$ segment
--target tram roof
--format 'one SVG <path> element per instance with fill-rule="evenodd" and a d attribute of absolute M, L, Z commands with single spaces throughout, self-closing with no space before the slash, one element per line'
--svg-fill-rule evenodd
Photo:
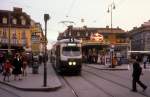
<path fill-rule="evenodd" d="M 61 43 L 74 42 L 82 42 L 80 40 L 76 39 L 75 38 L 73 42 L 73 39 L 63 39 L 61 40 L 60 40 L 56 43 Z"/>

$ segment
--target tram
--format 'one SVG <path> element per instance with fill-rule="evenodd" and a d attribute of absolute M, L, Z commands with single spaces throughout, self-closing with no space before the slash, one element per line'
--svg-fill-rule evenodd
<path fill-rule="evenodd" d="M 69 73 L 75 73 L 79 74 L 81 73 L 82 61 L 82 56 L 81 45 L 80 40 L 75 39 L 71 39 L 71 38 L 69 39 L 63 39 L 56 42 L 56 44 L 54 44 L 51 50 L 51 62 L 56 70 L 57 72 L 62 73 L 66 72 Z"/>

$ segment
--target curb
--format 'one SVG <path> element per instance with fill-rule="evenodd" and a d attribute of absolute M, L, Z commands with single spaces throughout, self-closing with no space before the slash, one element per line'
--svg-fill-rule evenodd
<path fill-rule="evenodd" d="M 106 68 L 98 68 L 96 69 L 103 70 L 110 70 L 115 71 L 119 70 L 117 71 L 126 70 L 130 70 L 128 69 L 118 69 L 108 68 L 104 69 Z M 92 67 L 95 68 L 97 67 Z"/>
<path fill-rule="evenodd" d="M 127 68 L 121 68 L 123 69 L 119 68 L 108 68 L 110 67 L 100 68 L 96 67 L 87 65 L 89 67 L 101 70 L 106 70 L 117 71 L 117 70 L 119 71 L 126 70 L 130 70 Z"/>
<path fill-rule="evenodd" d="M 0 81 L 0 83 L 11 87 L 14 88 L 19 89 L 17 90 L 28 91 L 55 91 L 59 89 L 60 87 L 61 89 L 61 85 L 54 87 L 45 87 L 41 88 L 43 87 L 39 88 L 25 88 L 14 86 L 16 85 L 9 84 L 9 82 L 7 83 L 8 82 L 4 82 Z"/>

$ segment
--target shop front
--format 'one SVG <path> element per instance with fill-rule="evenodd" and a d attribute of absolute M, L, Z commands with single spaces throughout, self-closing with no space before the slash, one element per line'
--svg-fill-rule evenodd
<path fill-rule="evenodd" d="M 105 65 L 106 62 L 106 55 L 109 55 L 109 44 L 100 43 L 99 41 L 94 41 L 88 40 L 90 41 L 84 41 L 82 44 L 82 48 L 83 58 L 83 62 L 91 64 L 93 63 L 96 64 L 94 63 L 98 64 L 102 64 Z M 108 62 L 110 60 L 108 59 L 107 59 Z"/>

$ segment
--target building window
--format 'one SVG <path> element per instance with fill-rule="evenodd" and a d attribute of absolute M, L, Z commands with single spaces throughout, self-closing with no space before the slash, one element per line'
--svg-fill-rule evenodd
<path fill-rule="evenodd" d="M 7 24 L 7 18 L 5 16 L 2 21 L 4 23 L 2 24 Z"/>
<path fill-rule="evenodd" d="M 80 32 L 77 32 L 77 36 L 79 37 L 80 36 Z"/>
<path fill-rule="evenodd" d="M 16 38 L 16 29 L 14 29 L 12 36 L 12 38 Z"/>
<path fill-rule="evenodd" d="M 66 37 L 66 33 L 64 33 L 64 37 Z"/>
<path fill-rule="evenodd" d="M 13 45 L 17 45 L 17 39 L 16 34 L 16 30 L 15 28 L 12 34 L 12 43 Z"/>
<path fill-rule="evenodd" d="M 26 24 L 26 20 L 24 19 L 22 19 L 21 22 L 22 25 L 25 25 Z"/>
<path fill-rule="evenodd" d="M 107 39 L 108 39 L 108 35 L 105 35 L 104 38 Z"/>
<path fill-rule="evenodd" d="M 20 17 L 21 21 L 21 24 L 24 25 L 26 24 L 26 21 L 24 17 L 22 16 Z"/>
<path fill-rule="evenodd" d="M 12 24 L 17 24 L 17 19 L 15 17 L 12 22 L 14 23 Z"/>
<path fill-rule="evenodd" d="M 7 35 L 6 32 L 7 34 L 7 29 L 5 28 L 3 28 L 1 40 L 1 43 L 5 43 L 4 44 L 8 43 Z"/>
<path fill-rule="evenodd" d="M 3 33 L 2 31 L 3 35 L 2 36 L 6 38 L 7 36 L 6 32 L 7 34 L 7 29 L 5 28 L 3 28 Z"/>
<path fill-rule="evenodd" d="M 22 39 L 25 39 L 26 37 L 25 29 L 24 31 L 23 29 L 22 35 Z"/>
<path fill-rule="evenodd" d="M 88 32 L 86 32 L 86 37 L 88 37 Z"/>
<path fill-rule="evenodd" d="M 31 20 L 30 25 L 33 26 L 34 24 L 33 20 L 32 22 Z"/>
<path fill-rule="evenodd" d="M 2 36 L 2 29 L 0 29 L 0 39 Z"/>

